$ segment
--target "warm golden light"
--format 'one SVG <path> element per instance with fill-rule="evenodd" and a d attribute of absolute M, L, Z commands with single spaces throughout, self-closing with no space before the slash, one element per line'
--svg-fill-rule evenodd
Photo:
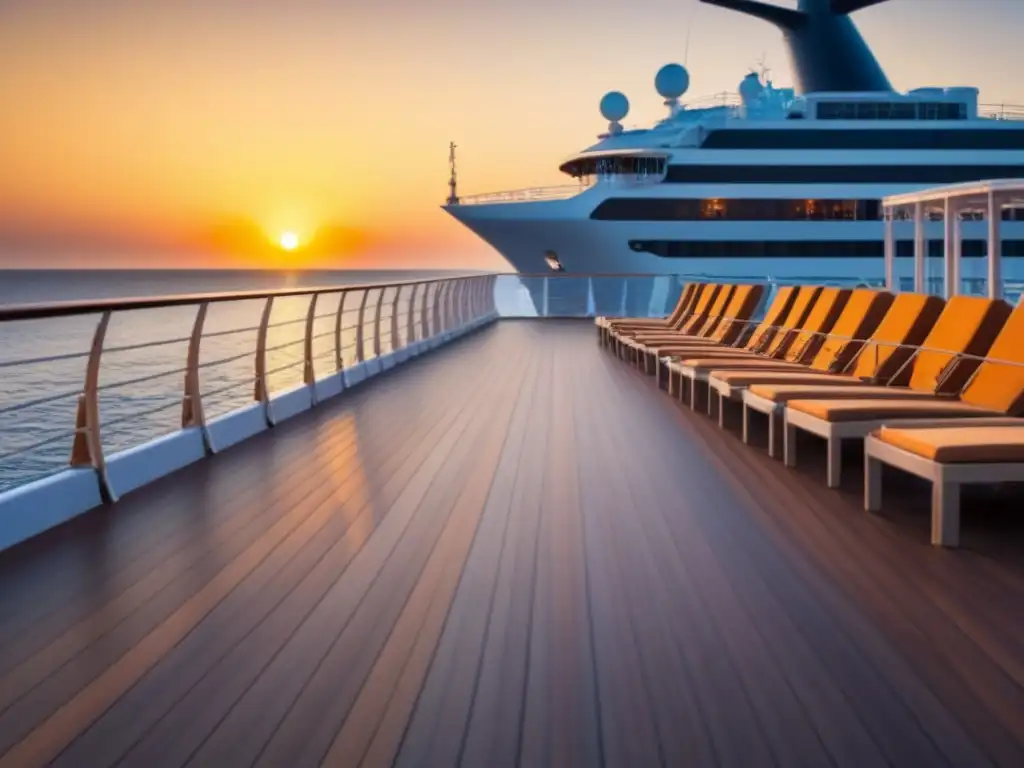
<path fill-rule="evenodd" d="M 299 236 L 294 232 L 287 231 L 281 234 L 279 240 L 280 247 L 287 251 L 293 251 L 299 246 Z"/>

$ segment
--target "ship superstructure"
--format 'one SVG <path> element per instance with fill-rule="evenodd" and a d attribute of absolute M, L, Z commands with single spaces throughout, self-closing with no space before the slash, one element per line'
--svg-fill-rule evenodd
<path fill-rule="evenodd" d="M 667 107 L 667 117 L 647 129 L 627 130 L 622 125 L 630 106 L 624 93 L 606 93 L 599 107 L 610 125 L 595 144 L 567 159 L 559 166 L 570 182 L 563 186 L 451 199 L 445 209 L 499 251 L 521 272 L 622 273 L 726 274 L 741 276 L 880 278 L 884 243 L 880 201 L 885 196 L 955 182 L 1024 177 L 1024 110 L 979 105 L 979 90 L 971 87 L 927 87 L 897 93 L 849 16 L 852 12 L 884 0 L 802 0 L 796 10 L 749 0 L 700 0 L 705 3 L 760 17 L 782 28 L 792 59 L 795 87 L 778 89 L 761 71 L 743 76 L 735 95 L 684 105 L 690 74 L 676 63 L 659 70 L 654 86 Z M 1024 256 L 1024 224 L 1013 210 L 1006 213 L 1004 256 Z M 983 223 L 963 221 L 964 256 L 984 255 Z M 898 228 L 898 255 L 910 256 L 912 231 Z M 901 259 L 897 271 L 909 274 L 909 259 Z M 942 224 L 935 223 L 936 257 Z"/>

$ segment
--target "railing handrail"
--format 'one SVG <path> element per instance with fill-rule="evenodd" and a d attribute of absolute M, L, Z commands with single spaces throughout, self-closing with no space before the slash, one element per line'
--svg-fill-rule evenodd
<path fill-rule="evenodd" d="M 466 278 L 490 276 L 500 273 L 484 272 L 468 272 L 434 277 L 396 281 L 345 284 L 320 287 L 305 287 L 256 291 L 177 294 L 162 296 L 75 300 L 71 301 L 0 305 L 0 322 L 19 320 L 42 319 L 142 309 L 154 309 L 181 306 L 189 306 L 205 303 L 218 303 L 288 297 L 306 297 L 352 291 L 359 291 L 436 283 Z"/>

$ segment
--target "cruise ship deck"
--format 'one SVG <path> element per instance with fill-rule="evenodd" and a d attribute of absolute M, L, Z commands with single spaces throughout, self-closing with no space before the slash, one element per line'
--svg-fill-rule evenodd
<path fill-rule="evenodd" d="M 482 329 L 239 444 L 0 554 L 0 766 L 362 765 L 482 766 L 815 765 L 1021 765 L 1024 761 L 1024 534 L 1017 495 L 967 499 L 959 551 L 929 546 L 927 493 L 911 480 L 888 487 L 884 514 L 864 513 L 855 455 L 842 492 L 825 489 L 814 462 L 792 471 L 661 393 L 653 380 L 602 351 L 587 320 L 506 320 Z"/>

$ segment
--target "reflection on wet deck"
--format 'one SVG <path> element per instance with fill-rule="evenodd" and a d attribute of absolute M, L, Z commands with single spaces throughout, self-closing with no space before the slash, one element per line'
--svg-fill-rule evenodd
<path fill-rule="evenodd" d="M 927 517 L 910 505 L 881 517 L 863 514 L 855 488 L 840 494 L 785 468 L 657 392 L 652 382 L 598 350 L 589 321 L 505 321 L 396 370 L 285 424 L 0 556 L 0 766 L 357 765 L 942 765 L 1024 764 L 1024 565 L 1021 524 L 1009 515 L 965 513 L 962 551 L 946 552 L 928 546 Z"/>

